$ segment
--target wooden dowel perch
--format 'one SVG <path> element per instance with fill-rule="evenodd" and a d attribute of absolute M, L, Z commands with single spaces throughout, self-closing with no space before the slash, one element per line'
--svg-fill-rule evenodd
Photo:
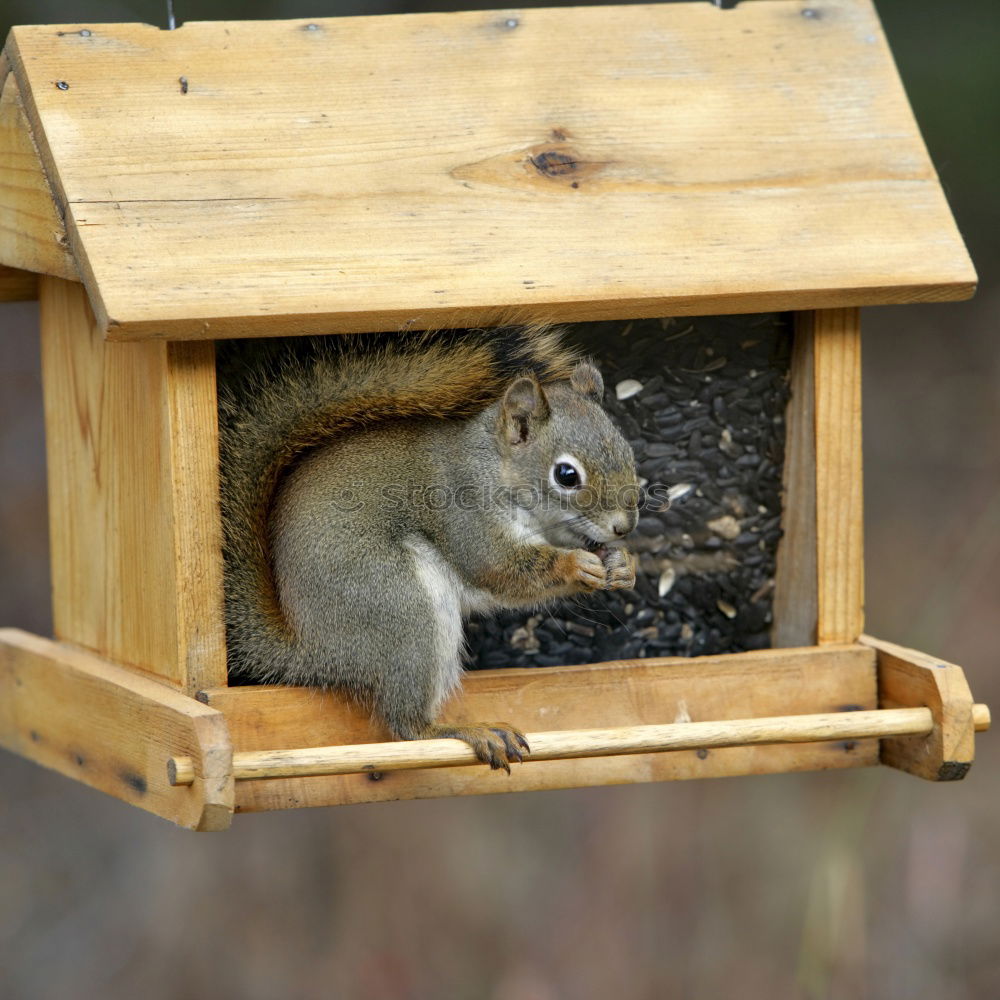
<path fill-rule="evenodd" d="M 934 728 L 932 714 L 929 708 L 903 708 L 724 721 L 695 722 L 606 729 L 541 732 L 526 735 L 532 752 L 525 756 L 525 763 L 532 761 L 765 744 L 776 744 L 926 734 Z M 345 774 L 481 764 L 470 747 L 456 738 L 427 740 L 234 753 L 234 778 L 239 780 Z M 196 779 L 193 758 L 179 755 L 168 762 L 168 775 L 171 785 L 189 785 Z M 986 731 L 991 723 L 987 705 L 974 705 L 975 731 Z"/>

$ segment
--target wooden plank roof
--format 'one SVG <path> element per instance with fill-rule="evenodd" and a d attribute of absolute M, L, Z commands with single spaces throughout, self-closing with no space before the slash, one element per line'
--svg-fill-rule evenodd
<path fill-rule="evenodd" d="M 66 233 L 41 220 L 33 240 L 67 244 L 110 338 L 192 338 L 350 331 L 487 322 L 511 308 L 522 317 L 561 320 L 806 308 L 964 298 L 974 291 L 975 275 L 919 133 L 870 0 L 754 0 L 725 11 L 704 3 L 356 17 L 301 21 L 188 23 L 174 32 L 136 24 L 40 26 L 13 28 L 5 49 L 26 124 Z M 39 270 L 37 251 L 20 257 L 27 240 L 4 240 L 0 225 L 0 264 Z M 17 193 L 0 178 L 0 220 Z M 44 213 L 19 216 L 23 228 Z"/>

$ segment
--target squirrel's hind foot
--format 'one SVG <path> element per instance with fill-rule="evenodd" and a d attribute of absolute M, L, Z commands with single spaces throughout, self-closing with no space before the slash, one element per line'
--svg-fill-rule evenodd
<path fill-rule="evenodd" d="M 421 738 L 452 738 L 459 739 L 469 744 L 479 759 L 495 770 L 503 768 L 510 775 L 510 762 L 522 762 L 524 752 L 530 752 L 530 747 L 523 733 L 505 721 L 465 726 L 455 726 L 440 724 L 430 724 L 421 734 Z"/>

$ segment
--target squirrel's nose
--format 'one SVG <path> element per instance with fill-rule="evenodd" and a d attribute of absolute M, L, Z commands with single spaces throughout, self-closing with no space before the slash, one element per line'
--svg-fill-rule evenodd
<path fill-rule="evenodd" d="M 636 524 L 638 516 L 636 512 L 628 512 L 615 517 L 612 523 L 612 528 L 615 534 L 619 537 L 624 537 L 632 531 Z"/>

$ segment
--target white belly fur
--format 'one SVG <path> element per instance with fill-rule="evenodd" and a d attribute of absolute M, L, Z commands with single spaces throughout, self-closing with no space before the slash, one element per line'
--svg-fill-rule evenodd
<path fill-rule="evenodd" d="M 413 556 L 418 579 L 433 606 L 433 618 L 429 625 L 433 632 L 438 667 L 437 686 L 432 711 L 436 712 L 439 707 L 460 684 L 462 672 L 462 653 L 464 642 L 462 616 L 476 605 L 475 594 L 468 591 L 454 570 L 433 545 L 423 538 L 414 536 L 406 540 L 406 545 Z"/>

